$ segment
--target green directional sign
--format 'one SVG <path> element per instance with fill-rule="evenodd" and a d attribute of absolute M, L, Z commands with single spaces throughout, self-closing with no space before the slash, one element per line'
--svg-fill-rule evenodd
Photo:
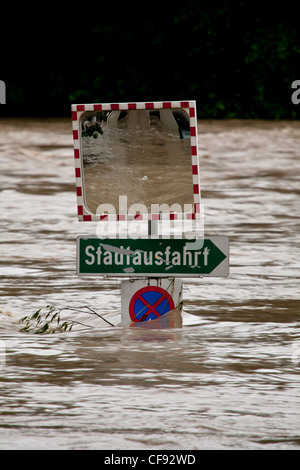
<path fill-rule="evenodd" d="M 112 239 L 102 240 L 98 238 L 86 238 L 81 236 L 77 238 L 77 274 L 82 275 L 100 275 L 120 277 L 138 276 L 157 277 L 200 277 L 204 276 L 227 277 L 229 272 L 229 241 L 227 237 L 220 236 L 207 239 L 198 239 L 191 241 L 184 239 Z"/>

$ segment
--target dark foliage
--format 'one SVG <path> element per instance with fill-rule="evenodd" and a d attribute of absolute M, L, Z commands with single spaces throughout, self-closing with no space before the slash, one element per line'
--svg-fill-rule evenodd
<path fill-rule="evenodd" d="M 18 5 L 13 20 L 2 32 L 2 63 L 0 79 L 6 81 L 7 93 L 7 105 L 1 107 L 1 114 L 69 116 L 71 103 L 196 99 L 199 118 L 248 118 L 299 119 L 299 108 L 291 102 L 291 83 L 300 77 L 300 1 L 248 2 L 230 0 L 210 2 L 188 0 L 179 3 L 160 2 L 111 4 L 111 8 L 100 2 L 73 3 L 72 11 L 64 12 L 65 5 L 41 4 L 37 7 L 24 7 L 24 13 Z"/>

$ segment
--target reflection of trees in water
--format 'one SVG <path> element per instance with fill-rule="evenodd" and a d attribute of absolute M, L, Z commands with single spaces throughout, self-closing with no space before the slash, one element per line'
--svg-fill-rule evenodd
<path fill-rule="evenodd" d="M 82 121 L 81 130 L 82 137 L 92 137 L 96 139 L 97 138 L 99 134 L 103 136 L 103 130 L 101 126 L 101 124 L 103 120 L 102 112 L 88 112 L 83 115 Z"/>

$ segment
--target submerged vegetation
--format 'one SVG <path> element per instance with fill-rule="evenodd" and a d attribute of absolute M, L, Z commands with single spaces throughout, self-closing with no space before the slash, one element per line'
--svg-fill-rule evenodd
<path fill-rule="evenodd" d="M 26 325 L 20 329 L 23 332 L 29 332 L 37 334 L 53 333 L 57 333 L 71 331 L 74 325 L 78 325 L 82 328 L 93 328 L 93 326 L 76 320 L 67 320 L 62 318 L 62 312 L 82 313 L 89 314 L 96 316 L 112 326 L 115 326 L 94 310 L 87 306 L 71 307 L 66 306 L 61 308 L 49 305 L 48 305 L 43 309 L 39 309 L 32 315 L 21 318 L 20 322 Z"/>

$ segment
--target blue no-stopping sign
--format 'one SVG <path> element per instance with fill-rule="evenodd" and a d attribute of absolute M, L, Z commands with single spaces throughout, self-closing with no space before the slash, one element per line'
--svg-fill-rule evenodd
<path fill-rule="evenodd" d="M 130 302 L 129 307 L 129 313 L 130 317 L 133 322 L 141 322 L 151 320 L 153 320 L 162 316 L 175 308 L 174 302 L 170 293 L 162 288 L 157 286 L 147 286 L 138 290 L 133 296 Z"/>

